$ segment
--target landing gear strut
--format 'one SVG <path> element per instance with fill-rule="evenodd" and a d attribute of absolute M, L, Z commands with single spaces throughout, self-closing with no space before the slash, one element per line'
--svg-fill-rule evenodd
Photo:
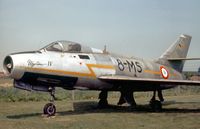
<path fill-rule="evenodd" d="M 131 107 L 135 108 L 136 107 L 136 103 L 133 95 L 133 91 L 129 90 L 124 90 L 120 91 L 121 93 L 121 95 L 119 100 L 117 104 L 120 105 L 121 105 L 125 103 L 126 103 Z"/>
<path fill-rule="evenodd" d="M 108 91 L 104 90 L 102 91 L 101 91 L 99 95 L 99 99 L 100 99 L 98 104 L 98 108 L 107 108 L 108 106 L 107 95 L 108 97 Z"/>
<path fill-rule="evenodd" d="M 56 111 L 56 106 L 54 105 L 55 95 L 55 88 L 54 87 L 50 87 L 49 90 L 50 96 L 51 94 L 50 103 L 48 103 L 44 106 L 43 111 L 44 115 L 53 116 L 55 115 Z"/>
<path fill-rule="evenodd" d="M 162 109 L 162 103 L 160 103 L 164 101 L 164 99 L 162 93 L 162 91 L 161 90 L 157 90 L 158 94 L 158 96 L 159 100 L 156 100 L 156 91 L 153 92 L 153 96 L 151 100 L 150 101 L 150 105 L 153 111 L 158 112 L 160 112 Z"/>

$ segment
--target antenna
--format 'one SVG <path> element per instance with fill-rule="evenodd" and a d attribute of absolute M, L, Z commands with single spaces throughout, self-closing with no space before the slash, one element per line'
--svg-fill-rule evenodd
<path fill-rule="evenodd" d="M 103 53 L 107 54 L 108 53 L 107 48 L 107 46 L 105 44 L 104 47 Z"/>

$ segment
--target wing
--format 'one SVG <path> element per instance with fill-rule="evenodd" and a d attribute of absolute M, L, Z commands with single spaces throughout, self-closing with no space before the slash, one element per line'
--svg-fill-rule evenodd
<path fill-rule="evenodd" d="M 124 76 L 118 76 L 114 75 L 116 76 L 100 76 L 99 79 L 102 80 L 112 83 L 123 83 L 131 85 L 181 85 L 196 86 L 200 86 L 200 81 L 196 81 L 184 80 L 174 80 L 158 79 L 143 78 L 139 78 Z"/>

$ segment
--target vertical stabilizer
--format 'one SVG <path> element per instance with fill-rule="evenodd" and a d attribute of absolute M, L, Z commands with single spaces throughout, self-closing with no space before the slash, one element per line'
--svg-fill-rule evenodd
<path fill-rule="evenodd" d="M 176 43 L 174 43 L 163 53 L 159 59 L 159 61 L 163 63 L 163 64 L 167 64 L 174 68 L 175 69 L 180 72 L 182 72 L 185 61 L 183 60 L 175 60 L 177 59 L 186 58 L 190 44 L 191 39 L 192 37 L 188 35 L 183 34 L 174 42 Z"/>

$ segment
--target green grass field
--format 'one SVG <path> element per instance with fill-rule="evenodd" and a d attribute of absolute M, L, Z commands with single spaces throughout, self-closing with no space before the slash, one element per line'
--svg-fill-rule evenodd
<path fill-rule="evenodd" d="M 54 128 L 65 129 L 67 128 L 72 129 L 111 129 L 109 128 L 118 129 L 130 129 L 134 128 L 141 129 L 200 129 L 200 95 L 192 95 L 188 96 L 174 96 L 166 97 L 166 100 L 171 102 L 163 106 L 163 112 L 157 113 L 153 113 L 147 105 L 148 101 L 146 98 L 140 98 L 136 100 L 139 104 L 139 108 L 135 110 L 131 110 L 126 107 L 117 107 L 113 106 L 107 109 L 96 109 L 97 100 L 89 100 L 75 101 L 73 105 L 71 101 L 57 101 L 56 104 L 57 108 L 57 112 L 56 116 L 48 118 L 42 115 L 42 109 L 44 105 L 48 101 L 30 102 L 0 102 L 0 129 L 56 129 Z M 117 101 L 117 99 L 109 99 L 110 104 L 115 104 Z"/>
<path fill-rule="evenodd" d="M 158 113 L 153 113 L 148 105 L 148 101 L 150 100 L 152 93 L 143 93 L 145 92 L 135 94 L 138 105 L 137 109 L 133 110 L 125 106 L 119 107 L 120 106 L 115 106 L 118 100 L 119 94 L 113 92 L 109 93 L 109 102 L 111 105 L 111 107 L 107 109 L 100 109 L 96 108 L 98 100 L 98 91 L 75 91 L 75 100 L 73 103 L 71 100 L 71 92 L 62 89 L 58 89 L 56 93 L 57 101 L 56 100 L 57 111 L 56 116 L 52 117 L 47 117 L 42 115 L 42 111 L 44 104 L 48 103 L 49 96 L 48 93 L 29 92 L 21 90 L 15 89 L 12 87 L 0 87 L 0 129 L 134 129 L 132 128 L 141 129 L 200 129 L 200 95 L 199 88 L 192 87 L 188 89 L 183 87 L 179 89 L 173 89 L 165 91 L 164 90 L 164 94 L 166 102 L 163 106 L 163 111 Z M 0 79 L 0 85 L 4 85 L 3 84 Z M 2 82 L 7 83 L 5 80 Z"/>

